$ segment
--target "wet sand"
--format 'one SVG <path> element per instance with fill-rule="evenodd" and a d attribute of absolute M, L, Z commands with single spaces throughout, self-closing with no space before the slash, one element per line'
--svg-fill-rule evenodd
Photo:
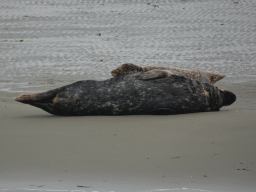
<path fill-rule="evenodd" d="M 204 191 L 223 192 L 251 192 L 256 190 L 256 152 L 255 148 L 256 128 L 256 64 L 256 32 L 255 28 L 256 8 L 254 2 L 249 0 L 239 1 L 208 0 L 174 1 L 170 0 L 156 1 L 127 1 L 105 0 L 96 1 L 40 0 L 9 0 L 0 2 L 0 147 L 0 191 L 7 191 L 117 191 L 141 191 L 146 192 L 165 191 L 200 192 Z M 224 107 L 218 112 L 188 114 L 167 116 L 65 117 L 54 116 L 34 107 L 15 102 L 11 99 L 23 92 L 30 93 L 40 92 L 85 79 L 103 80 L 111 77 L 110 71 L 124 63 L 132 63 L 143 66 L 166 66 L 205 70 L 227 74 L 226 78 L 217 83 L 218 87 L 232 91 L 237 95 L 237 101 L 229 107 Z"/>

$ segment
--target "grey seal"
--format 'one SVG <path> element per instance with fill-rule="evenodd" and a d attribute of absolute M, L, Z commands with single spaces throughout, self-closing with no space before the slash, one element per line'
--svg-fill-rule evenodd
<path fill-rule="evenodd" d="M 142 114 L 163 115 L 213 111 L 218 111 L 223 106 L 231 105 L 236 99 L 236 95 L 229 91 L 219 89 L 207 83 L 203 83 L 199 81 L 191 79 L 179 74 L 175 74 L 172 70 L 152 70 L 145 72 L 140 72 L 117 77 L 102 81 L 88 80 L 81 81 L 42 93 L 34 94 L 23 94 L 13 99 L 16 101 L 34 106 L 42 109 L 54 115 L 72 116 L 93 115 L 135 115 Z"/>
<path fill-rule="evenodd" d="M 149 66 L 141 67 L 131 63 L 126 63 L 124 64 L 123 64 L 114 70 L 111 71 L 112 76 L 115 77 L 128 74 L 152 70 L 155 69 L 171 70 L 171 71 L 180 73 L 181 74 L 189 78 L 196 80 L 198 80 L 205 83 L 209 83 L 213 85 L 214 84 L 225 77 L 225 75 L 211 72 L 198 70 L 194 69 L 187 69 L 171 67 L 167 67 Z"/>

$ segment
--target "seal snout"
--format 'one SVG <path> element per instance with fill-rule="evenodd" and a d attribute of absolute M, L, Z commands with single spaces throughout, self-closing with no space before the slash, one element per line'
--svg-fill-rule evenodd
<path fill-rule="evenodd" d="M 236 101 L 236 95 L 233 93 L 229 91 L 223 91 L 224 94 L 223 99 L 223 104 L 221 105 L 226 106 L 230 105 Z"/>

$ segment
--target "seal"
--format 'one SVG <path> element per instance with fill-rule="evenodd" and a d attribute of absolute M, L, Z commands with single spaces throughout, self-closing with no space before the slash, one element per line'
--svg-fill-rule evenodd
<path fill-rule="evenodd" d="M 156 69 L 173 70 L 171 71 L 177 72 L 189 78 L 193 79 L 198 80 L 204 83 L 209 83 L 213 85 L 214 84 L 225 77 L 225 75 L 221 74 L 214 73 L 206 71 L 197 70 L 193 69 L 186 69 L 170 67 L 164 67 L 150 66 L 142 67 L 135 65 L 131 63 L 127 63 L 120 66 L 111 72 L 112 76 L 115 77 L 128 74 L 151 70 Z"/>
<path fill-rule="evenodd" d="M 164 115 L 212 111 L 218 111 L 223 106 L 231 105 L 236 100 L 236 96 L 231 92 L 224 90 L 220 90 L 212 85 L 191 79 L 179 74 L 175 74 L 172 70 L 151 70 L 146 72 L 140 72 L 117 77 L 101 81 L 89 80 L 81 81 L 42 93 L 32 94 L 23 94 L 13 99 L 16 101 L 34 106 L 42 109 L 54 115 L 72 116 L 93 115 L 137 115 L 141 114 Z"/>

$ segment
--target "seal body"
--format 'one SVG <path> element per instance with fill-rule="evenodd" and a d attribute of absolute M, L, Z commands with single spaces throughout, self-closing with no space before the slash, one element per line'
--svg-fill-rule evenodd
<path fill-rule="evenodd" d="M 211 111 L 218 111 L 223 105 L 232 104 L 235 100 L 235 95 L 227 91 L 222 91 L 212 85 L 187 78 L 183 76 L 174 74 L 172 71 L 164 70 L 152 70 L 147 72 L 140 72 L 101 81 L 97 81 L 91 80 L 81 81 L 43 93 L 35 94 L 24 94 L 13 99 L 17 101 L 38 107 L 52 114 L 57 115 L 79 116 L 84 115 L 126 115 L 149 114 L 154 114 L 158 115 L 165 114 L 174 114 L 198 112 Z M 227 95 L 232 95 L 227 101 Z"/>
<path fill-rule="evenodd" d="M 144 72 L 151 70 L 157 69 L 162 70 L 170 70 L 173 72 L 178 73 L 185 76 L 186 77 L 191 79 L 200 81 L 204 83 L 214 84 L 225 77 L 225 75 L 211 72 L 198 70 L 194 69 L 186 69 L 171 67 L 167 67 L 149 66 L 145 66 L 143 67 L 135 65 L 131 63 L 126 63 L 111 71 L 112 76 L 116 77 L 119 76 L 134 73 L 141 72 L 145 71 Z"/>

